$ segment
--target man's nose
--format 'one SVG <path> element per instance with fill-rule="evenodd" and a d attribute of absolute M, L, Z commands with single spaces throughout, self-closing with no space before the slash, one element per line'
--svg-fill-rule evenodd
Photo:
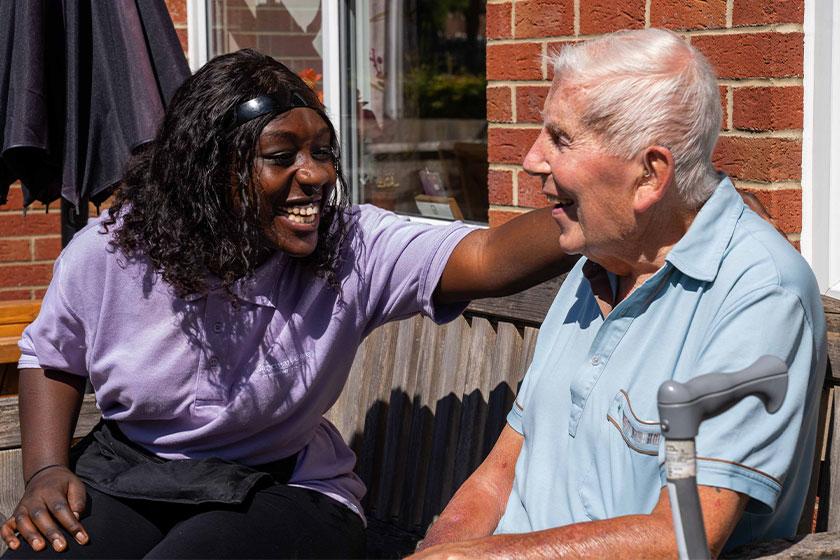
<path fill-rule="evenodd" d="M 551 173 L 550 166 L 544 155 L 544 144 L 548 136 L 547 131 L 543 128 L 534 143 L 529 150 L 524 159 L 523 164 L 523 169 L 528 173 L 532 175 L 540 175 L 545 176 Z"/>

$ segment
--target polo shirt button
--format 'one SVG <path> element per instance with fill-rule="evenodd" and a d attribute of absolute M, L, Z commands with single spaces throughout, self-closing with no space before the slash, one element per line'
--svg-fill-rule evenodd
<path fill-rule="evenodd" d="M 597 356 L 593 356 L 591 360 L 591 364 L 594 366 L 598 366 L 600 364 L 600 360 L 599 356 L 595 355 Z"/>
<path fill-rule="evenodd" d="M 208 364 L 211 368 L 215 368 L 219 365 L 219 361 L 217 357 L 216 358 L 215 356 L 210 358 Z"/>
<path fill-rule="evenodd" d="M 214 323 L 213 329 L 215 333 L 221 333 L 222 331 L 223 326 L 221 322 L 218 321 Z"/>

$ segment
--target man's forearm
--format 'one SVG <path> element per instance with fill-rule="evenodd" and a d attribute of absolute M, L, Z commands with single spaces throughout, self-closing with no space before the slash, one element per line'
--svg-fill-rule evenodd
<path fill-rule="evenodd" d="M 455 557 L 462 553 L 465 557 L 542 559 L 571 558 L 603 558 L 613 556 L 624 558 L 675 558 L 677 554 L 674 532 L 669 520 L 649 515 L 633 515 L 604 520 L 570 525 L 531 533 L 498 535 L 443 546 L 447 553 Z M 423 559 L 425 553 L 434 558 L 435 553 L 445 551 L 432 546 L 418 556 Z"/>
<path fill-rule="evenodd" d="M 469 557 L 494 558 L 583 558 L 619 556 L 623 558 L 676 558 L 677 551 L 667 490 L 662 489 L 658 503 L 650 514 L 631 515 L 592 522 L 578 523 L 532 533 L 497 535 L 461 542 L 454 541 L 424 550 L 417 558 L 446 558 Z M 698 487 L 707 538 L 713 558 L 718 555 L 740 519 L 747 501 L 746 496 L 730 490 L 704 486 Z"/>
<path fill-rule="evenodd" d="M 495 529 L 503 512 L 503 508 L 493 506 L 498 497 L 481 491 L 473 491 L 465 485 L 455 495 L 440 516 L 429 529 L 421 543 L 419 549 L 425 549 L 441 543 L 449 543 L 475 539 L 491 535 Z"/>
<path fill-rule="evenodd" d="M 522 435 L 506 424 L 493 448 L 482 463 L 457 491 L 438 519 L 429 530 L 421 545 L 421 549 L 444 543 L 451 543 L 488 536 L 492 534 L 503 514 L 511 491 L 515 473 L 515 466 L 524 440 Z"/>

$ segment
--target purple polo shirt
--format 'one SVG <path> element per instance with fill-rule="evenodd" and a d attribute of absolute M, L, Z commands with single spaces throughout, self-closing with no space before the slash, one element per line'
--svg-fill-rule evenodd
<path fill-rule="evenodd" d="M 366 205 L 350 209 L 350 233 L 340 272 L 342 296 L 295 259 L 279 251 L 250 278 L 239 282 L 233 287 L 241 302 L 233 304 L 219 288 L 204 295 L 179 299 L 145 260 L 131 260 L 111 248 L 98 220 L 77 235 L 55 263 L 53 278 L 37 318 L 24 332 L 19 344 L 22 353 L 19 368 L 51 368 L 90 378 L 103 417 L 115 421 L 128 438 L 166 459 L 218 457 L 254 466 L 301 452 L 290 483 L 325 493 L 361 513 L 360 500 L 366 489 L 353 472 L 355 457 L 335 428 L 323 416 L 340 395 L 360 341 L 380 324 L 422 313 L 441 323 L 453 319 L 463 310 L 463 305 L 433 305 L 432 296 L 452 249 L 473 229 L 457 222 L 443 228 L 410 222 L 390 212 Z"/>

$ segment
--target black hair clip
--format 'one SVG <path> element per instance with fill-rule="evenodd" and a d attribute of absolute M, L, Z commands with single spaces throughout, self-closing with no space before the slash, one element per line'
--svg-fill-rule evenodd
<path fill-rule="evenodd" d="M 293 91 L 292 92 L 286 91 L 286 95 L 278 94 L 266 94 L 255 97 L 239 104 L 234 110 L 229 130 L 236 128 L 245 123 L 253 119 L 270 113 L 281 114 L 295 108 L 306 107 L 316 109 L 318 108 L 306 100 L 300 93 Z"/>

